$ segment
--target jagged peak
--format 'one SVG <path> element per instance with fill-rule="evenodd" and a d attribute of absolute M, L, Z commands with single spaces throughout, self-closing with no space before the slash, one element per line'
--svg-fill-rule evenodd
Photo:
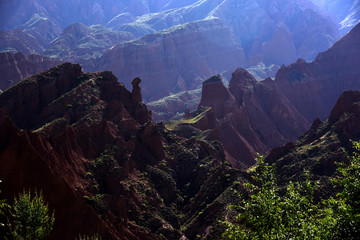
<path fill-rule="evenodd" d="M 215 75 L 211 77 L 202 83 L 205 84 L 210 83 L 221 82 L 222 84 L 222 76 L 220 74 L 216 74 L 218 75 Z"/>
<path fill-rule="evenodd" d="M 340 97 L 335 105 L 335 106 L 331 112 L 329 118 L 329 122 L 333 123 L 337 121 L 340 117 L 346 113 L 352 113 L 353 109 L 353 105 L 360 102 L 360 91 L 345 91 Z"/>
<path fill-rule="evenodd" d="M 232 77 L 229 85 L 230 89 L 232 85 L 240 83 L 240 82 L 243 83 L 249 82 L 250 83 L 255 83 L 257 82 L 255 78 L 246 70 L 242 68 L 238 68 L 232 73 Z"/>

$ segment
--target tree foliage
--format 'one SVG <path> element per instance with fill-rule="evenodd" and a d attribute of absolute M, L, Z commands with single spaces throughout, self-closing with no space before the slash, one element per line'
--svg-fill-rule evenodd
<path fill-rule="evenodd" d="M 348 164 L 342 163 L 338 169 L 339 177 L 333 181 L 336 186 L 341 188 L 342 190 L 337 194 L 338 198 L 337 204 L 334 206 L 337 216 L 338 222 L 336 229 L 336 239 L 359 239 L 360 233 L 360 153 L 360 142 L 355 142 L 353 143 L 355 151 L 351 157 L 349 157 L 350 163 Z"/>
<path fill-rule="evenodd" d="M 240 212 L 236 219 L 236 223 L 225 222 L 228 228 L 224 235 L 231 239 L 326 239 L 330 233 L 328 229 L 335 225 L 336 221 L 332 216 L 332 212 L 331 208 L 326 207 L 324 203 L 315 204 L 313 201 L 313 194 L 317 184 L 309 179 L 309 172 L 304 171 L 305 181 L 296 183 L 290 182 L 283 194 L 276 182 L 275 167 L 267 164 L 263 161 L 263 157 L 258 158 L 258 166 L 253 176 L 254 183 L 248 183 L 247 186 L 250 191 L 250 198 L 244 198 L 238 207 Z"/>
<path fill-rule="evenodd" d="M 237 207 L 240 212 L 236 219 L 236 223 L 226 222 L 227 229 L 223 236 L 232 239 L 330 239 L 359 239 L 360 231 L 360 143 L 355 141 L 354 146 L 355 151 L 349 159 L 349 164 L 343 163 L 338 169 L 337 176 L 333 181 L 334 186 L 340 190 L 335 198 L 324 199 L 318 203 L 314 203 L 313 197 L 314 191 L 318 186 L 316 182 L 310 180 L 310 172 L 304 171 L 305 181 L 301 182 L 290 182 L 284 191 L 277 185 L 276 180 L 275 167 L 265 163 L 261 156 L 258 160 L 258 165 L 253 176 L 253 183 L 246 184 L 250 190 L 250 197 L 243 199 Z"/>
<path fill-rule="evenodd" d="M 35 191 L 35 195 L 32 199 L 30 191 L 28 192 L 25 191 L 17 197 L 15 197 L 13 206 L 12 211 L 12 235 L 14 239 L 25 240 L 36 240 L 45 238 L 49 235 L 53 227 L 55 219 L 54 217 L 54 213 L 49 213 L 48 205 L 45 202 L 43 198 L 41 193 L 39 194 Z"/>
<path fill-rule="evenodd" d="M 86 235 L 82 236 L 80 235 L 78 240 L 101 240 L 101 237 L 97 234 L 93 234 L 95 235 L 87 236 Z"/>

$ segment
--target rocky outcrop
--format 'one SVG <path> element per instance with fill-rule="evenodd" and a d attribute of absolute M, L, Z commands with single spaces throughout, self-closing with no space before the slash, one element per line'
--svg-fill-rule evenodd
<path fill-rule="evenodd" d="M 1 165 L 0 174 L 4 183 L 1 187 L 6 189 L 3 193 L 7 199 L 11 199 L 22 191 L 21 189 L 27 189 L 41 191 L 51 210 L 55 210 L 56 222 L 51 238 L 56 239 L 72 239 L 80 234 L 89 234 L 98 233 L 108 239 L 121 239 L 115 237 L 115 232 L 109 228 L 108 224 L 96 215 L 96 213 L 86 202 L 83 198 L 80 184 L 84 179 L 78 179 L 80 174 L 85 175 L 84 160 L 76 149 L 71 148 L 62 149 L 68 151 L 67 156 L 72 158 L 67 161 L 63 161 L 65 156 L 61 156 L 53 149 L 47 138 L 39 134 L 21 130 L 14 126 L 10 119 L 1 122 L 0 127 L 2 133 L 0 137 L 0 145 L 2 149 L 0 153 Z M 65 140 L 68 134 L 72 136 L 71 132 L 63 131 L 61 138 Z M 70 228 L 67 226 L 70 219 L 72 223 Z M 123 231 L 124 236 L 129 234 Z M 66 146 L 64 142 L 63 147 Z"/>
<path fill-rule="evenodd" d="M 220 119 L 225 118 L 228 113 L 232 113 L 234 111 L 235 99 L 228 89 L 224 85 L 222 82 L 222 78 L 220 75 L 216 75 L 203 82 L 202 95 L 201 100 L 199 106 L 205 106 L 213 108 L 216 114 L 216 118 Z"/>
<path fill-rule="evenodd" d="M 215 129 L 219 134 L 214 136 L 223 143 L 226 153 L 231 160 L 232 166 L 239 167 L 250 166 L 255 163 L 256 153 L 266 154 L 270 149 L 295 139 L 305 131 L 310 124 L 307 120 L 300 115 L 288 101 L 275 84 L 273 80 L 269 79 L 261 82 L 256 81 L 245 69 L 237 69 L 233 74 L 228 89 L 224 86 L 219 76 L 215 76 L 204 82 L 202 98 L 199 106 L 205 106 L 210 107 L 215 111 L 216 125 Z"/>
<path fill-rule="evenodd" d="M 0 70 L 1 74 L 0 79 L 0 89 L 4 90 L 19 82 L 24 79 L 51 67 L 52 67 L 60 63 L 60 61 L 55 59 L 51 59 L 37 55 L 26 55 L 20 52 L 14 54 L 7 52 L 5 53 L 0 53 Z"/>
<path fill-rule="evenodd" d="M 109 69 L 113 71 L 126 86 L 130 86 L 128 79 L 133 79 L 134 76 L 139 76 L 143 81 L 142 90 L 144 99 L 148 101 L 157 99 L 181 91 L 194 89 L 200 85 L 203 80 L 218 72 L 234 68 L 244 63 L 244 55 L 243 51 L 232 36 L 230 31 L 226 28 L 217 20 L 207 20 L 184 25 L 146 36 L 140 39 L 130 42 L 118 45 L 106 53 L 92 65 L 102 69 Z M 91 66 L 85 69 L 92 69 Z"/>

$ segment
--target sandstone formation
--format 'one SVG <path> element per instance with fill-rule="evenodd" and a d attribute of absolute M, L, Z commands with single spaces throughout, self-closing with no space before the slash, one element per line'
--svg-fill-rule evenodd
<path fill-rule="evenodd" d="M 83 234 L 90 235 L 96 233 L 104 239 L 125 239 L 138 240 L 194 238 L 198 236 L 220 239 L 223 229 L 219 221 L 225 215 L 229 199 L 235 199 L 233 191 L 225 191 L 237 179 L 244 179 L 247 175 L 232 168 L 226 160 L 223 149 L 218 142 L 204 141 L 199 138 L 180 137 L 169 131 L 160 123 L 151 122 L 151 113 L 141 101 L 140 79 L 134 79 L 132 92 L 128 91 L 111 72 L 83 73 L 79 65 L 65 63 L 42 73 L 30 77 L 0 94 L 0 169 L 2 197 L 10 200 L 24 189 L 41 190 L 50 208 L 55 211 L 55 226 L 49 238 L 54 239 L 73 239 Z M 244 187 L 239 185 L 234 188 L 239 190 Z"/>
<path fill-rule="evenodd" d="M 275 81 L 269 78 L 259 82 L 254 79 L 246 70 L 238 69 L 233 73 L 228 89 L 223 85 L 219 76 L 213 77 L 203 83 L 203 91 L 199 107 L 206 106 L 213 109 L 217 124 L 215 128 L 207 126 L 206 122 L 200 129 L 215 129 L 216 133 L 214 139 L 219 139 L 223 144 L 226 152 L 232 160 L 233 166 L 240 167 L 242 163 L 248 166 L 254 163 L 255 153 L 266 154 L 271 149 L 291 141 L 302 135 L 314 120 L 318 118 L 325 120 L 341 94 L 347 90 L 360 90 L 360 81 L 359 76 L 360 62 L 359 58 L 360 23 L 353 30 L 325 52 L 319 54 L 314 62 L 308 63 L 301 59 L 287 67 L 282 66 L 276 75 Z"/>
<path fill-rule="evenodd" d="M 228 89 L 224 86 L 219 76 L 213 77 L 203 83 L 203 89 L 202 98 L 199 106 L 205 106 L 210 107 L 215 111 L 216 125 L 215 130 L 218 134 L 219 139 L 223 144 L 226 152 L 231 160 L 233 166 L 237 167 L 252 166 L 255 162 L 256 153 L 266 154 L 270 149 L 295 139 L 305 131 L 310 124 L 288 101 L 275 84 L 273 80 L 269 79 L 261 82 L 256 81 L 245 69 L 237 69 L 233 74 Z M 209 128 L 202 126 L 204 130 Z"/>
<path fill-rule="evenodd" d="M 303 116 L 312 122 L 317 118 L 323 120 L 327 118 L 332 108 L 342 93 L 347 90 L 360 90 L 360 23 L 357 26 L 329 49 L 319 54 L 313 62 L 308 63 L 300 59 L 297 62 L 286 67 L 283 66 L 278 72 L 275 79 L 276 84 L 287 98 Z"/>
<path fill-rule="evenodd" d="M 146 36 L 137 40 L 117 45 L 113 48 L 104 54 L 101 58 L 85 69 L 93 69 L 112 70 L 119 78 L 120 82 L 124 82 L 126 86 L 130 86 L 129 80 L 136 76 L 140 77 L 143 81 L 142 90 L 144 99 L 148 101 L 155 100 L 168 95 L 186 90 L 190 90 L 199 86 L 203 80 L 218 72 L 228 70 L 232 70 L 239 66 L 243 65 L 245 60 L 243 50 L 232 36 L 231 32 L 226 28 L 218 20 L 207 20 L 184 25 Z"/>
<path fill-rule="evenodd" d="M 276 163 L 277 171 L 280 176 L 279 180 L 285 182 L 290 179 L 301 179 L 303 170 L 309 170 L 312 174 L 316 175 L 322 186 L 322 190 L 321 195 L 329 195 L 333 194 L 331 186 L 330 178 L 336 174 L 337 163 L 348 162 L 348 157 L 344 151 L 351 153 L 353 152 L 351 141 L 360 141 L 360 91 L 346 91 L 341 96 L 332 110 L 328 120 L 324 121 L 316 120 L 311 127 L 298 141 L 286 144 L 286 145 L 272 150 L 265 160 L 271 163 Z"/>
<path fill-rule="evenodd" d="M 60 60 L 51 59 L 37 55 L 26 55 L 20 52 L 14 54 L 6 52 L 7 53 L 0 53 L 0 70 L 1 74 L 0 79 L 0 90 L 4 90 L 19 82 L 24 79 L 51 67 L 52 67 L 60 63 Z"/>

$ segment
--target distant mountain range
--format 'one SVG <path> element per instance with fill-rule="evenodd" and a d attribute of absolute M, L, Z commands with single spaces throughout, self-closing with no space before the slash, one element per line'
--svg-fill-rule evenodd
<path fill-rule="evenodd" d="M 261 63 L 268 65 L 274 64 L 279 65 L 288 64 L 300 57 L 311 61 L 319 52 L 328 49 L 340 36 L 336 24 L 330 19 L 321 14 L 319 9 L 308 0 L 279 0 L 265 1 L 255 0 L 242 2 L 231 0 L 172 1 L 168 0 L 148 1 L 89 1 L 82 3 L 72 0 L 50 3 L 42 0 L 32 1 L 20 1 L 1 1 L 0 6 L 1 17 L 0 50 L 13 52 L 20 51 L 26 54 L 37 54 L 83 64 L 86 71 L 112 70 L 126 86 L 130 86 L 130 80 L 139 75 L 143 80 L 143 94 L 146 101 L 154 100 L 186 90 L 191 90 L 200 86 L 202 82 L 213 74 L 232 71 L 239 67 L 247 67 Z"/>

